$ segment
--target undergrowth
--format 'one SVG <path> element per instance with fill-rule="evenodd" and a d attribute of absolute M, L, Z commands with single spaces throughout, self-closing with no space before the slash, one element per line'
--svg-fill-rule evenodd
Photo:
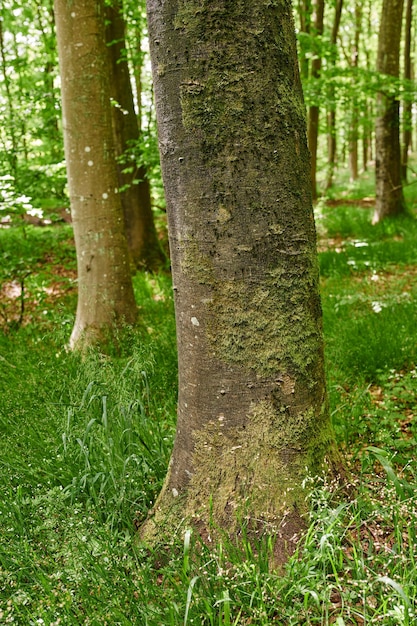
<path fill-rule="evenodd" d="M 330 406 L 339 445 L 344 455 L 349 478 L 341 493 L 314 478 L 306 538 L 283 572 L 270 570 L 271 537 L 254 544 L 244 540 L 237 546 L 227 538 L 210 548 L 188 529 L 173 538 L 162 558 L 136 541 L 136 530 L 155 501 L 165 475 L 174 436 L 177 391 L 175 329 L 169 276 L 138 274 L 134 279 L 141 320 L 139 328 L 121 335 L 119 353 L 110 356 L 91 351 L 83 360 L 65 350 L 75 309 L 75 271 L 72 241 L 67 226 L 27 230 L 31 246 L 20 242 L 11 231 L 0 231 L 0 249 L 3 259 L 0 336 L 0 624 L 185 626 L 280 625 L 410 625 L 416 623 L 417 566 L 415 521 L 417 513 L 415 448 L 417 436 L 415 421 L 417 386 L 416 270 L 417 228 L 414 219 L 389 221 L 377 228 L 370 225 L 372 208 L 322 205 L 319 218 L 324 324 Z M 20 268 L 27 268 L 23 319 L 11 312 L 16 303 Z"/>

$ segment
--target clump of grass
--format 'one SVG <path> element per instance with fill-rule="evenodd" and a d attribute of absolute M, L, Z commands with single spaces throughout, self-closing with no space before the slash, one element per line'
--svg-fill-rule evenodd
<path fill-rule="evenodd" d="M 415 339 L 415 322 L 416 308 L 414 302 L 409 298 L 396 298 L 368 296 L 359 299 L 359 294 L 350 294 L 350 298 L 346 293 L 341 296 L 336 296 L 324 304 L 324 321 L 327 334 L 328 359 L 331 368 L 341 376 L 363 378 L 374 382 L 382 371 L 412 366 L 417 358 L 417 347 Z"/>
<path fill-rule="evenodd" d="M 67 420 L 62 432 L 62 450 L 60 454 L 62 461 L 60 481 L 65 486 L 64 491 L 73 503 L 84 500 L 100 512 L 101 520 L 112 524 L 132 525 L 134 518 L 139 523 L 145 516 L 161 486 L 169 459 L 173 434 L 173 415 L 165 415 L 151 406 L 149 384 L 146 371 L 135 372 L 135 364 L 132 358 L 126 366 L 130 377 L 136 379 L 136 398 L 127 403 L 117 401 L 104 394 L 100 384 L 94 381 L 89 383 L 79 405 L 67 408 Z"/>

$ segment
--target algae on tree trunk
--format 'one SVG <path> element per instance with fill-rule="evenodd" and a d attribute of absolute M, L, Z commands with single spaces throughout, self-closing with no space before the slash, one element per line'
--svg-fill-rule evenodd
<path fill-rule="evenodd" d="M 109 339 L 115 329 L 126 324 L 132 324 L 136 318 L 136 309 L 130 272 L 128 252 L 118 185 L 111 121 L 108 56 L 104 34 L 104 10 L 101 0 L 94 0 L 88 3 L 83 0 L 55 0 L 55 7 L 62 89 L 64 140 L 70 197 L 77 256 L 78 280 L 78 301 L 76 318 L 70 341 L 71 347 L 82 348 L 87 345 Z"/>
<path fill-rule="evenodd" d="M 178 423 L 175 444 L 164 488 L 140 534 L 147 540 L 157 537 L 166 518 L 169 525 L 185 519 L 204 535 L 212 522 L 230 533 L 239 533 L 239 525 L 245 519 L 250 531 L 277 533 L 275 561 L 284 561 L 302 527 L 302 513 L 306 506 L 302 484 L 307 474 L 319 472 L 327 462 L 332 466 L 335 455 L 326 399 L 316 245 L 311 197 L 310 162 L 306 139 L 305 111 L 299 75 L 291 2 L 264 0 L 225 3 L 219 0 L 148 0 L 148 15 L 161 159 L 167 203 L 176 312 L 179 365 Z"/>

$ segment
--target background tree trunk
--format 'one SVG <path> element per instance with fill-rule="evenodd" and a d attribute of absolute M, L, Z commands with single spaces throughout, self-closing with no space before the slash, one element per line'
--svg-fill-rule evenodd
<path fill-rule="evenodd" d="M 407 182 L 408 152 L 411 144 L 412 132 L 412 103 L 411 99 L 408 99 L 403 102 L 403 116 L 402 123 L 403 127 L 402 142 L 402 150 L 401 171 L 403 181 Z M 404 79 L 410 82 L 412 77 L 411 46 L 412 16 L 413 0 L 407 0 L 405 19 L 404 63 Z"/>
<path fill-rule="evenodd" d="M 70 342 L 71 347 L 81 347 L 108 337 L 114 328 L 125 323 L 130 324 L 136 320 L 136 309 L 130 272 L 128 252 L 118 185 L 111 121 L 111 111 L 109 81 L 109 62 L 104 33 L 104 8 L 99 0 L 74 0 L 70 3 L 65 0 L 55 0 L 55 8 L 61 75 L 65 151 L 74 231 L 77 254 L 78 278 L 78 302 L 76 319 Z"/>
<path fill-rule="evenodd" d="M 10 79 L 7 70 L 7 60 L 4 46 L 3 23 L 3 19 L 0 14 L 0 48 L 1 70 L 6 96 L 7 125 L 9 137 L 10 139 L 11 149 L 7 150 L 7 155 L 11 173 L 16 180 L 18 171 L 18 162 L 17 158 L 18 150 L 18 142 L 16 132 L 16 124 L 11 91 L 10 86 Z"/>
<path fill-rule="evenodd" d="M 327 99 L 329 103 L 329 108 L 327 117 L 328 133 L 328 172 L 327 176 L 326 189 L 330 189 L 333 185 L 333 178 L 336 161 L 336 151 L 337 147 L 336 136 L 336 101 L 335 97 L 336 91 L 332 82 L 327 89 Z M 337 51 L 337 42 L 343 5 L 343 0 L 337 0 L 336 4 L 331 36 L 332 55 L 329 61 L 334 69 L 336 65 Z"/>
<path fill-rule="evenodd" d="M 312 4 L 312 0 L 298 0 L 298 13 L 300 25 L 300 33 L 310 36 L 311 30 Z M 310 65 L 309 61 L 309 57 L 306 53 L 306 47 L 303 37 L 300 41 L 299 59 L 300 65 L 300 71 L 302 80 L 307 80 L 309 76 L 309 69 Z M 310 43 L 309 41 L 308 49 L 310 49 Z"/>
<path fill-rule="evenodd" d="M 317 199 L 317 156 L 319 125 L 319 105 L 316 104 L 309 107 L 308 122 L 308 144 L 311 155 L 311 168 L 312 194 L 313 200 Z M 312 30 L 314 37 L 321 37 L 323 33 L 324 11 L 324 0 L 315 0 L 314 9 L 314 26 Z M 311 79 L 319 79 L 322 62 L 321 55 L 321 46 L 319 45 L 311 62 Z"/>
<path fill-rule="evenodd" d="M 106 37 L 110 56 L 111 78 L 111 96 L 116 104 L 112 107 L 114 136 L 118 162 L 118 175 L 128 243 L 130 255 L 135 267 L 153 270 L 157 269 L 165 260 L 158 240 L 153 218 L 149 183 L 144 165 L 137 165 L 137 145 L 140 135 L 139 126 L 134 106 L 134 101 L 127 57 L 125 37 L 125 27 L 121 0 L 114 0 L 113 5 L 106 5 Z"/>
<path fill-rule="evenodd" d="M 359 107 L 357 95 L 354 93 L 352 100 L 351 118 L 350 122 L 349 137 L 349 160 L 350 178 L 351 182 L 358 180 L 358 160 L 359 122 Z M 359 66 L 359 48 L 360 36 L 362 28 L 362 8 L 359 2 L 355 2 L 355 29 L 351 57 L 351 65 L 354 75 L 357 75 L 357 71 Z"/>
<path fill-rule="evenodd" d="M 378 95 L 377 104 L 378 110 L 375 131 L 376 144 L 375 148 L 376 166 L 376 207 L 372 223 L 376 223 L 388 216 L 394 216 L 404 212 L 405 208 L 401 176 L 401 155 L 399 133 L 399 103 L 396 97 L 388 88 L 386 92 L 380 91 Z M 386 75 L 387 83 L 392 77 L 399 78 L 399 58 L 403 5 L 403 0 L 383 0 L 378 41 L 377 71 Z"/>
<path fill-rule="evenodd" d="M 61 129 L 59 127 L 60 113 L 57 95 L 54 83 L 57 64 L 58 62 L 57 57 L 53 0 L 35 0 L 36 11 L 36 15 L 39 26 L 39 30 L 41 34 L 46 57 L 43 75 L 44 83 L 44 92 L 42 100 L 44 104 L 43 109 L 43 113 L 45 133 L 47 137 L 47 145 L 49 149 L 51 157 L 54 162 L 59 162 L 63 160 L 63 150 Z M 47 7 L 46 20 L 43 9 Z"/>
<path fill-rule="evenodd" d="M 310 162 L 306 140 L 305 112 L 299 76 L 291 2 L 171 0 L 148 0 L 148 16 L 162 167 L 167 200 L 175 298 L 179 360 L 179 389 L 177 433 L 168 476 L 153 513 L 142 528 L 142 538 L 156 538 L 167 516 L 176 523 L 184 518 L 207 537 L 213 524 L 238 535 L 244 522 L 252 533 L 277 533 L 276 561 L 284 561 L 303 525 L 301 515 L 306 505 L 302 483 L 307 474 L 320 471 L 325 457 L 332 459 L 332 435 L 326 402 L 315 230 L 311 200 Z"/>

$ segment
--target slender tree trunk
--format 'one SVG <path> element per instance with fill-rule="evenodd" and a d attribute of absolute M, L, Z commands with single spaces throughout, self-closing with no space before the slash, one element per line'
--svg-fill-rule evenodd
<path fill-rule="evenodd" d="M 312 4 L 312 0 L 298 0 L 298 12 L 300 27 L 300 32 L 306 35 L 310 35 L 311 31 Z M 306 47 L 305 43 L 301 39 L 299 52 L 300 66 L 300 71 L 302 80 L 307 80 L 309 76 L 309 69 L 310 65 L 309 60 L 309 56 L 306 52 L 310 49 L 310 44 Z"/>
<path fill-rule="evenodd" d="M 319 105 L 316 104 L 309 107 L 308 124 L 308 144 L 311 155 L 311 168 L 312 194 L 313 200 L 317 199 L 317 156 L 319 125 Z M 324 9 L 324 0 L 315 0 L 314 11 L 314 24 L 313 33 L 315 37 L 320 37 L 323 33 Z M 322 62 L 321 55 L 321 51 L 319 48 L 311 62 L 311 78 L 317 80 L 320 76 Z"/>
<path fill-rule="evenodd" d="M 358 180 L 358 150 L 359 132 L 358 128 L 359 124 L 359 107 L 357 95 L 355 93 L 352 99 L 351 117 L 349 135 L 349 159 L 350 179 L 352 182 Z M 362 8 L 359 2 L 355 2 L 355 30 L 351 58 L 351 65 L 353 72 L 354 77 L 357 72 L 359 64 L 359 46 L 362 23 Z"/>
<path fill-rule="evenodd" d="M 59 127 L 59 109 L 55 92 L 54 83 L 54 79 L 57 63 L 57 59 L 55 29 L 55 19 L 53 5 L 53 0 L 49 0 L 46 4 L 44 0 L 35 0 L 36 12 L 37 19 L 45 52 L 46 59 L 43 75 L 44 83 L 43 106 L 44 134 L 47 139 L 51 158 L 53 162 L 62 161 L 63 155 L 62 134 Z M 43 7 L 47 7 L 47 22 L 45 26 L 44 22 Z"/>
<path fill-rule="evenodd" d="M 7 112 L 7 126 L 11 149 L 8 146 L 7 154 L 11 173 L 15 179 L 17 178 L 18 162 L 17 153 L 18 155 L 18 143 L 16 135 L 16 123 L 11 90 L 10 79 L 7 70 L 7 61 L 4 43 L 3 24 L 2 16 L 0 14 L 0 49 L 1 69 L 2 77 L 5 89 L 7 104 L 6 102 Z"/>
<path fill-rule="evenodd" d="M 378 93 L 377 104 L 378 110 L 375 130 L 376 144 L 376 207 L 372 223 L 377 223 L 386 217 L 398 215 L 404 212 L 406 208 L 403 193 L 401 174 L 401 155 L 399 135 L 399 103 L 395 96 L 389 90 L 386 92 L 381 91 Z M 388 82 L 392 77 L 399 78 L 399 57 L 403 4 L 403 0 L 383 0 L 378 43 L 377 69 L 381 74 L 385 74 Z"/>
<path fill-rule="evenodd" d="M 299 76 L 291 1 L 275 3 L 253 0 L 225 3 L 219 0 L 148 0 L 148 19 L 163 175 L 167 201 L 175 299 L 179 358 L 179 389 L 177 434 L 167 479 L 153 512 L 142 528 L 141 537 L 151 541 L 161 532 L 163 523 L 176 528 L 183 518 L 206 537 L 214 525 L 238 536 L 243 523 L 255 534 L 266 532 L 277 535 L 275 562 L 285 560 L 303 526 L 301 515 L 306 506 L 302 479 L 321 470 L 324 459 L 333 460 L 332 434 L 326 400 L 316 246 L 311 197 L 310 163 L 306 140 L 305 112 Z"/>
<path fill-rule="evenodd" d="M 100 0 L 55 0 L 55 8 L 62 87 L 62 97 L 65 150 L 78 266 L 78 302 L 76 319 L 70 342 L 71 347 L 78 348 L 110 337 L 114 329 L 126 323 L 131 324 L 136 320 L 136 310 L 130 273 L 128 252 L 118 185 L 112 130 L 109 79 L 109 62 L 104 33 L 104 8 Z"/>
<path fill-rule="evenodd" d="M 374 138 L 375 122 L 374 99 L 366 96 L 363 108 L 364 115 L 362 140 L 363 138 L 363 170 L 367 171 L 368 162 L 372 161 L 374 157 Z M 365 57 L 365 66 L 367 71 L 373 70 L 373 62 L 371 59 L 371 53 L 369 44 L 374 30 L 372 14 L 372 2 L 368 2 L 367 10 L 364 22 L 366 30 L 362 45 L 362 49 Z"/>
<path fill-rule="evenodd" d="M 153 218 L 151 203 L 150 186 L 145 167 L 138 164 L 133 144 L 137 144 L 140 135 L 137 117 L 134 106 L 134 101 L 126 52 L 125 29 L 121 0 L 114 0 L 112 5 L 106 5 L 106 37 L 110 56 L 111 76 L 111 97 L 116 103 L 112 110 L 114 137 L 118 162 L 118 177 L 129 249 L 131 258 L 136 267 L 155 271 L 165 260 L 158 240 Z"/>
<path fill-rule="evenodd" d="M 328 127 L 328 172 L 326 185 L 326 189 L 330 189 L 333 185 L 333 178 L 336 161 L 336 152 L 337 148 L 336 137 L 336 109 L 335 88 L 332 82 L 328 88 L 328 94 L 327 99 L 329 103 L 329 107 L 327 119 Z M 337 0 L 335 8 L 335 12 L 331 36 L 331 43 L 333 52 L 330 61 L 332 67 L 334 68 L 336 64 L 337 54 L 337 42 L 343 5 L 343 0 Z"/>
<path fill-rule="evenodd" d="M 54 80 L 58 61 L 57 59 L 55 31 L 55 21 L 53 0 L 48 0 L 46 4 L 44 0 L 35 0 L 36 14 L 39 30 L 44 47 L 46 60 L 43 73 L 43 77 L 45 89 L 43 96 L 43 109 L 42 113 L 44 128 L 44 135 L 53 162 L 63 161 L 63 153 L 62 136 L 59 127 L 59 107 L 55 93 Z M 47 8 L 47 19 L 45 25 L 44 8 Z"/>
<path fill-rule="evenodd" d="M 142 50 L 141 43 L 143 30 L 141 24 L 136 24 L 134 30 L 135 43 L 133 52 L 134 60 L 133 68 L 134 82 L 136 92 L 137 108 L 137 115 L 139 131 L 140 133 L 142 130 L 142 117 L 143 113 L 142 104 L 142 94 L 143 90 L 142 79 L 142 73 L 144 65 L 144 53 Z"/>
<path fill-rule="evenodd" d="M 371 122 L 373 115 L 373 108 L 370 102 L 366 100 L 364 107 L 364 114 L 362 136 L 362 162 L 363 170 L 367 171 L 369 162 L 372 161 L 373 155 L 373 134 L 372 136 L 373 125 Z"/>
<path fill-rule="evenodd" d="M 407 99 L 403 104 L 403 118 L 402 122 L 403 126 L 402 143 L 402 150 L 401 171 L 403 181 L 407 181 L 408 152 L 411 144 L 412 130 L 412 103 L 411 99 Z M 411 51 L 412 12 L 413 4 L 413 0 L 407 0 L 405 20 L 405 32 L 404 55 L 404 79 L 407 81 L 411 81 L 412 74 Z"/>

